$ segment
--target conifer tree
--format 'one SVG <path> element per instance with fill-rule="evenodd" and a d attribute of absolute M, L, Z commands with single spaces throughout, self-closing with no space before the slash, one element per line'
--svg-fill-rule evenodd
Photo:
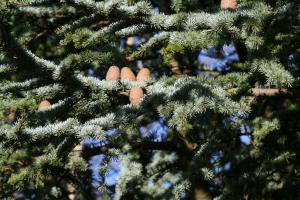
<path fill-rule="evenodd" d="M 300 162 L 299 158 L 300 142 L 300 99 L 299 95 L 300 51 L 300 2 L 296 0 L 221 0 L 186 0 L 152 1 L 130 0 L 1 0 L 0 8 L 0 199 L 95 199 L 100 196 L 104 199 L 190 199 L 194 200 L 249 199 L 298 199 L 300 195 Z M 196 61 L 200 51 L 206 52 L 213 47 L 215 58 L 225 57 L 224 47 L 235 47 L 239 59 L 231 59 L 214 68 Z M 101 178 L 96 192 L 91 184 L 90 158 L 96 155 L 103 155 L 98 172 Z M 158 139 L 153 136 L 154 131 L 148 128 L 153 121 L 159 121 L 166 129 L 166 134 Z M 116 183 L 110 184 L 105 181 L 115 161 L 119 167 Z M 98 141 L 98 145 L 83 145 L 88 137 Z M 239 138 L 249 138 L 246 143 Z"/>

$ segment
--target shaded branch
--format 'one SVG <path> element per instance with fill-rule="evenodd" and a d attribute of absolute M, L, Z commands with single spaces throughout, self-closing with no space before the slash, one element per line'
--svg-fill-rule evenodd
<path fill-rule="evenodd" d="M 132 145 L 134 149 L 154 150 L 172 151 L 181 152 L 187 149 L 183 143 L 165 142 L 164 142 L 142 141 Z M 77 145 L 73 150 L 73 152 L 81 152 L 84 158 L 85 157 L 86 158 L 103 153 L 107 153 L 111 148 L 119 149 L 123 146 L 120 145 L 112 144 L 108 144 L 103 146 L 97 147 L 91 147 L 93 148 L 85 147 L 81 148 Z"/>

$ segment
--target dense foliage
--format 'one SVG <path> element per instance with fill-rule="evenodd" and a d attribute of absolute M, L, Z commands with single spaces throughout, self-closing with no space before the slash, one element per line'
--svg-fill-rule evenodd
<path fill-rule="evenodd" d="M 109 0 L 1 0 L 0 5 L 0 110 L 2 114 L 0 118 L 0 199 L 95 199 L 100 196 L 104 199 L 196 199 L 250 199 L 298 199 L 300 191 L 300 164 L 299 160 L 300 140 L 300 99 L 299 95 L 300 53 L 300 0 L 238 0 L 236 8 L 233 0 L 221 5 L 219 0 L 171 0 L 167 1 Z M 214 52 L 214 57 L 221 58 L 225 56 L 224 48 L 229 46 L 236 48 L 238 59 L 227 59 L 221 66 L 213 67 L 197 61 L 199 54 Z M 98 194 L 94 189 L 89 164 L 90 156 L 103 155 L 99 170 L 100 180 L 97 186 Z M 144 67 L 150 69 L 152 76 L 140 81 L 126 77 L 124 71 L 138 73 Z M 116 183 L 108 184 L 105 180 L 113 166 L 116 162 L 119 168 Z M 164 135 L 157 136 L 148 125 L 157 121 L 166 128 Z M 82 145 L 88 137 L 98 141 L 97 145 Z M 108 77 L 107 72 L 110 68 L 115 74 Z M 111 65 L 123 68 L 119 79 L 119 70 Z M 248 138 L 248 143 L 241 141 L 242 136 Z M 136 98 L 133 93 L 134 89 L 139 92 Z"/>

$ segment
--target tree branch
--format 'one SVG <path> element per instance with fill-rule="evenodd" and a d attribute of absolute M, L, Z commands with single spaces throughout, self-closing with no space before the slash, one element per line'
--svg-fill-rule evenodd
<path fill-rule="evenodd" d="M 276 89 L 260 88 L 253 88 L 248 92 L 254 96 L 269 96 L 286 95 L 299 95 L 299 91 L 295 90 L 281 89 Z"/>
<path fill-rule="evenodd" d="M 174 151 L 182 151 L 182 148 L 185 148 L 183 144 L 179 143 L 169 142 L 159 142 L 147 141 L 143 141 L 132 145 L 134 149 L 154 150 Z M 103 153 L 107 153 L 110 149 L 114 148 L 119 149 L 121 148 L 121 145 L 109 144 L 106 145 L 98 147 L 93 147 L 91 148 L 87 147 L 81 148 L 77 146 L 74 148 L 73 152 L 81 152 L 84 158 L 85 156 L 85 158 L 89 157 Z"/>

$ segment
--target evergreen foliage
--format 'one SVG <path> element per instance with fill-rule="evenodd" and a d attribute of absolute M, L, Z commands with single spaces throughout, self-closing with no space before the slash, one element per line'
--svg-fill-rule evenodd
<path fill-rule="evenodd" d="M 103 179 L 107 176 L 111 160 L 117 160 L 121 166 L 116 184 L 110 185 L 102 180 L 98 188 L 103 199 L 216 199 L 258 199 L 298 199 L 300 195 L 300 98 L 299 94 L 300 84 L 300 2 L 296 0 L 240 0 L 236 9 L 220 10 L 220 1 L 198 0 L 143 1 L 137 0 L 1 0 L 0 5 L 0 105 L 0 136 L 0 199 L 95 199 L 88 161 L 92 155 L 104 155 L 99 172 Z M 222 45 L 234 45 L 238 53 L 239 61 L 228 62 L 227 70 L 216 70 L 197 63 L 198 51 L 215 47 L 217 57 L 222 57 Z M 110 66 L 128 67 L 136 73 L 140 70 L 139 62 L 151 70 L 153 76 L 145 81 L 105 80 L 105 76 Z M 146 135 L 139 129 L 158 119 L 168 127 L 166 136 L 159 141 L 152 138 L 148 130 Z M 139 105 L 131 105 L 128 96 L 130 89 L 136 86 L 142 88 L 145 94 Z M 94 138 L 101 142 L 98 146 L 82 145 L 87 138 Z M 38 109 L 39 103 L 47 99 L 52 105 L 43 109 Z M 249 144 L 241 143 L 240 136 L 247 136 L 252 140 Z M 140 38 L 138 43 L 131 44 L 128 39 Z M 97 76 L 88 76 L 88 70 L 93 70 Z M 241 128 L 246 126 L 250 131 L 245 133 Z M 119 45 L 127 39 L 124 49 Z"/>

